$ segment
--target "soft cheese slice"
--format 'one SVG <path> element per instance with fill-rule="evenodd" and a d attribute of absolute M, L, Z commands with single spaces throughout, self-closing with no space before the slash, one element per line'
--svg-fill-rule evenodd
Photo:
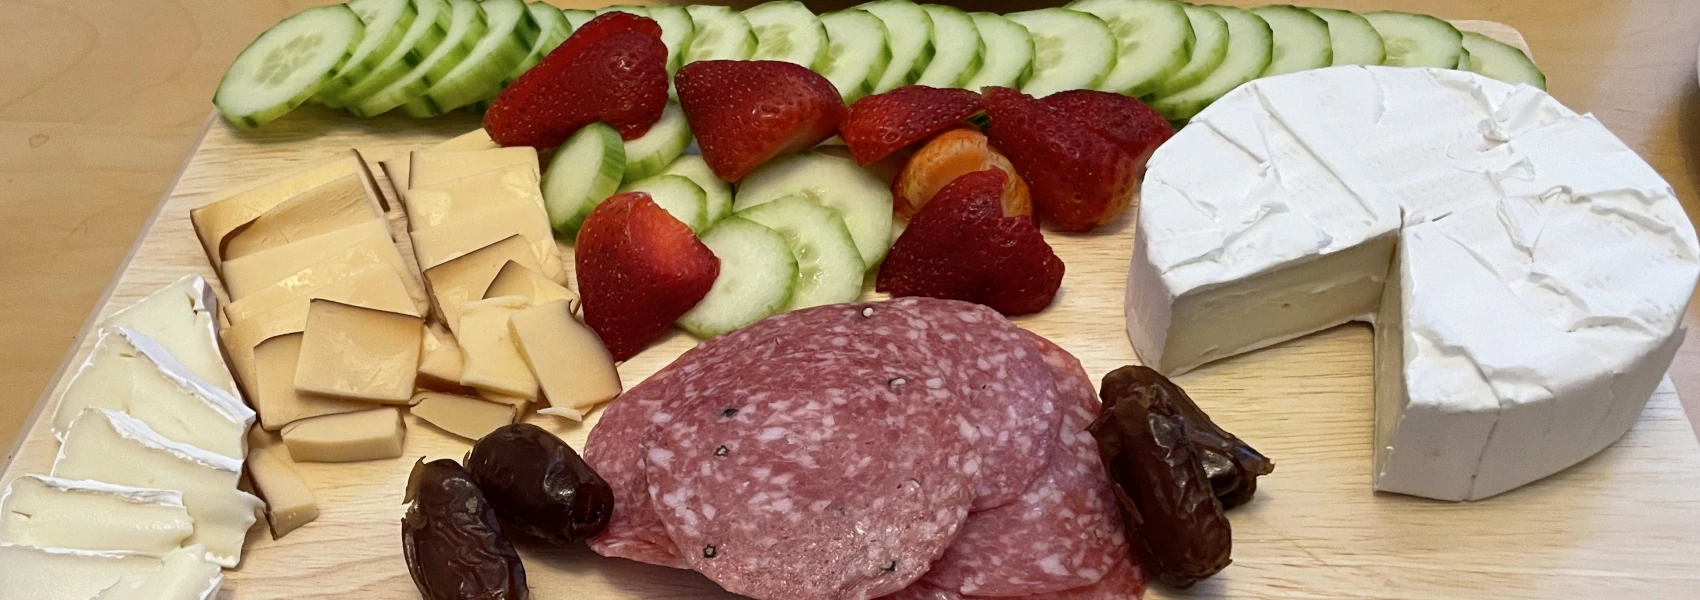
<path fill-rule="evenodd" d="M 528 269 L 541 269 L 525 238 L 513 235 L 426 270 L 425 278 L 429 282 L 438 319 L 448 325 L 458 336 L 461 305 L 481 299 L 505 263 L 514 262 Z"/>
<path fill-rule="evenodd" d="M 512 167 L 527 167 L 535 174 L 540 174 L 539 162 L 536 149 L 528 146 L 485 149 L 455 150 L 429 149 L 410 153 L 410 175 L 409 188 L 423 188 L 471 176 Z"/>
<path fill-rule="evenodd" d="M 379 275 L 372 285 L 332 286 L 286 303 L 266 312 L 236 323 L 220 332 L 220 337 L 244 389 L 251 397 L 258 393 L 254 350 L 262 341 L 281 335 L 300 332 L 305 328 L 311 300 L 320 299 L 396 313 L 413 314 L 418 310 L 399 277 L 387 272 Z"/>
<path fill-rule="evenodd" d="M 538 411 L 544 414 L 552 414 L 578 421 L 595 405 L 612 399 L 622 391 L 622 384 L 613 359 L 596 333 L 572 315 L 573 304 L 567 300 L 557 300 L 518 311 L 510 317 L 510 332 L 527 364 L 539 383 L 551 407 Z"/>
<path fill-rule="evenodd" d="M 349 191 L 362 191 L 366 183 L 347 179 L 348 175 L 371 177 L 357 150 L 349 150 L 334 157 L 314 163 L 300 170 L 274 176 L 241 190 L 225 194 L 219 199 L 190 211 L 191 222 L 210 263 L 217 269 L 223 261 L 220 251 L 227 236 L 280 204 L 309 192 L 332 192 L 326 185 L 335 182 L 348 187 Z"/>
<path fill-rule="evenodd" d="M 412 396 L 422 344 L 423 322 L 418 316 L 376 310 L 325 300 L 313 300 L 311 304 L 299 351 L 294 381 L 297 392 L 347 400 L 396 404 L 406 404 Z"/>
<path fill-rule="evenodd" d="M 239 563 L 244 539 L 262 505 L 258 498 L 237 489 L 243 462 L 165 439 L 142 422 L 123 414 L 103 409 L 91 409 L 77 419 L 60 449 L 52 470 L 53 476 L 70 479 L 89 479 L 123 485 L 178 491 L 195 525 L 189 542 L 205 544 L 209 560 L 233 568 Z"/>
<path fill-rule="evenodd" d="M 221 245 L 220 256 L 226 261 L 371 220 L 383 220 L 383 212 L 379 200 L 375 195 L 377 191 L 365 173 L 349 174 L 292 198 L 274 207 L 227 235 Z"/>
<path fill-rule="evenodd" d="M 245 455 L 244 435 L 256 416 L 239 398 L 193 375 L 158 344 L 140 333 L 125 327 L 102 329 L 91 355 L 72 377 L 59 401 L 52 423 L 56 435 L 62 440 L 74 421 L 88 408 L 102 408 L 122 411 L 144 422 L 169 440 L 195 446 L 235 459 Z"/>
<path fill-rule="evenodd" d="M 1451 70 L 1338 67 L 1258 80 L 1239 88 L 1202 113 L 1154 154 L 1144 185 L 1127 293 L 1128 331 L 1141 360 L 1171 374 L 1348 321 L 1373 319 L 1376 330 L 1376 489 L 1447 500 L 1482 499 L 1527 484 L 1591 456 L 1627 431 L 1667 369 L 1682 336 L 1679 323 L 1700 274 L 1700 241 L 1666 181 L 1589 115 L 1578 115 L 1539 90 Z"/>
<path fill-rule="evenodd" d="M 116 312 L 101 322 L 102 327 L 128 327 L 157 342 L 191 373 L 227 392 L 237 393 L 236 384 L 217 344 L 217 298 L 205 280 L 198 275 L 188 274 L 133 304 Z"/>
<path fill-rule="evenodd" d="M 35 600 L 88 600 L 127 576 L 142 575 L 157 571 L 162 563 L 157 556 L 127 552 L 74 550 L 58 548 L 41 548 L 11 544 L 0 544 L 0 592 L 7 598 Z"/>
<path fill-rule="evenodd" d="M 294 462 L 353 462 L 394 458 L 401 456 L 405 437 L 405 427 L 397 407 L 385 407 L 374 410 L 318 417 L 293 423 L 283 429 L 282 438 Z"/>
<path fill-rule="evenodd" d="M 291 465 L 283 447 L 270 445 L 269 436 L 263 436 L 267 442 L 263 444 L 255 444 L 249 453 L 247 464 L 256 492 L 265 503 L 267 519 L 274 539 L 279 539 L 296 529 L 315 520 L 320 513 L 315 497 L 310 488 Z"/>
<path fill-rule="evenodd" d="M 193 532 L 193 522 L 186 510 L 180 492 L 25 474 L 10 483 L 0 501 L 0 542 L 33 546 L 93 550 L 127 551 L 160 555 L 178 548 Z"/>
<path fill-rule="evenodd" d="M 206 560 L 204 547 L 195 545 L 170 552 L 161 557 L 159 568 L 150 572 L 125 575 L 110 587 L 96 595 L 92 600 L 211 600 L 217 593 L 224 582 L 220 566 Z"/>
<path fill-rule="evenodd" d="M 505 296 L 471 302 L 462 306 L 457 336 L 463 355 L 462 384 L 476 388 L 529 399 L 538 398 L 538 381 L 532 374 L 519 350 L 509 326 L 510 317 L 531 306 L 523 296 Z"/>
<path fill-rule="evenodd" d="M 383 220 L 373 220 L 276 247 L 226 262 L 221 273 L 227 291 L 235 302 L 262 292 L 328 259 L 352 253 L 369 252 L 381 257 L 400 275 L 418 310 L 424 310 L 428 305 L 428 298 L 417 274 L 404 259 L 391 237 L 388 225 Z"/>
<path fill-rule="evenodd" d="M 431 150 L 485 150 L 501 148 L 489 136 L 484 129 L 480 128 L 430 147 Z M 411 180 L 410 155 L 405 155 L 380 162 L 380 165 L 398 196 L 405 203 L 408 184 Z"/>
<path fill-rule="evenodd" d="M 475 441 L 480 439 L 495 429 L 513 423 L 516 417 L 516 409 L 513 405 L 462 396 L 433 392 L 419 392 L 410 411 L 412 415 L 456 436 Z"/>
<path fill-rule="evenodd" d="M 340 399 L 311 393 L 299 393 L 294 386 L 303 334 L 298 332 L 277 336 L 263 341 L 253 349 L 257 377 L 255 393 L 250 395 L 258 415 L 261 428 L 268 431 L 276 431 L 293 422 L 318 416 L 367 410 L 371 408 L 371 403 Z"/>
<path fill-rule="evenodd" d="M 482 298 L 491 298 L 503 296 L 523 296 L 533 305 L 537 305 L 562 300 L 568 301 L 574 313 L 580 310 L 579 297 L 569 289 L 511 260 L 502 267 L 483 294 Z"/>

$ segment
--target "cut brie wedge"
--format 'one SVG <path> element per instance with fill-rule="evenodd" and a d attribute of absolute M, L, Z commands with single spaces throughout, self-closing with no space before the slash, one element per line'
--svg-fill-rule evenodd
<path fill-rule="evenodd" d="M 1628 430 L 1668 368 L 1682 337 L 1681 318 L 1700 275 L 1700 242 L 1668 183 L 1590 115 L 1577 115 L 1537 88 L 1511 85 L 1462 71 L 1347 66 L 1290 74 L 1247 83 L 1203 111 L 1152 156 L 1143 188 L 1127 292 L 1127 330 L 1142 361 L 1170 375 L 1356 319 L 1373 321 L 1376 329 L 1374 485 L 1379 490 L 1447 500 L 1485 499 L 1552 474 L 1597 453 Z"/>
<path fill-rule="evenodd" d="M 90 550 L 129 551 L 160 555 L 178 548 L 193 532 L 193 524 L 179 492 L 25 474 L 11 482 L 0 500 L 0 542 L 34 546 Z"/>
<path fill-rule="evenodd" d="M 75 550 L 55 548 L 44 548 L 0 543 L 0 592 L 4 597 L 33 600 L 88 600 L 127 576 L 143 575 L 157 571 L 162 564 L 160 558 L 151 555 L 129 552 Z"/>
<path fill-rule="evenodd" d="M 220 567 L 205 560 L 203 547 L 196 545 L 175 550 L 160 558 L 161 566 L 150 572 L 125 575 L 110 587 L 95 596 L 92 600 L 211 600 L 222 586 L 223 578 Z"/>
<path fill-rule="evenodd" d="M 171 355 L 191 373 L 229 393 L 237 393 L 236 383 L 220 352 L 217 342 L 217 297 L 200 275 L 189 274 L 108 317 L 100 323 L 104 327 L 127 327 L 139 332 L 163 346 Z"/>

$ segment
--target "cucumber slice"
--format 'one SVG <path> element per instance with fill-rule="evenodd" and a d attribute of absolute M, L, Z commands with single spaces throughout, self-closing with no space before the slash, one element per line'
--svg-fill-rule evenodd
<path fill-rule="evenodd" d="M 628 184 L 619 189 L 620 193 L 637 191 L 648 193 L 656 203 L 695 232 L 700 233 L 708 229 L 709 224 L 706 213 L 706 192 L 689 178 L 676 175 L 659 175 Z"/>
<path fill-rule="evenodd" d="M 817 70 L 833 84 L 847 104 L 871 93 L 892 60 L 885 24 L 877 17 L 864 11 L 844 10 L 821 15 L 820 19 L 827 30 L 830 45 L 826 58 Z"/>
<path fill-rule="evenodd" d="M 600 13 L 593 11 L 582 9 L 562 9 L 562 13 L 574 31 L 575 31 Z"/>
<path fill-rule="evenodd" d="M 238 128 L 253 128 L 282 116 L 312 97 L 350 55 L 361 38 L 364 26 L 354 11 L 342 4 L 307 10 L 285 19 L 260 35 L 240 54 L 225 73 L 212 100 L 225 119 Z"/>
<path fill-rule="evenodd" d="M 389 53 L 372 72 L 365 76 L 336 100 L 337 105 L 345 107 L 352 101 L 372 95 L 376 91 L 386 88 L 412 71 L 414 67 L 435 50 L 445 38 L 452 23 L 452 9 L 447 0 L 412 0 L 417 13 L 413 22 L 396 48 Z"/>
<path fill-rule="evenodd" d="M 633 5 L 610 5 L 595 10 L 593 15 L 599 15 L 614 11 L 623 12 L 638 16 L 649 17 L 648 9 L 651 7 Z"/>
<path fill-rule="evenodd" d="M 1483 75 L 1506 82 L 1526 84 L 1544 90 L 1546 86 L 1546 78 L 1529 56 L 1519 49 L 1481 34 L 1472 32 L 1463 32 L 1462 45 L 1469 55 L 1468 70 Z"/>
<path fill-rule="evenodd" d="M 775 230 L 743 218 L 729 218 L 703 234 L 701 240 L 719 260 L 719 272 L 708 294 L 694 307 L 679 318 L 677 324 L 691 334 L 703 338 L 709 338 L 738 329 L 779 312 L 790 300 L 797 281 L 798 265 L 784 236 Z"/>
<path fill-rule="evenodd" d="M 1249 9 L 1264 19 L 1271 29 L 1273 36 L 1272 57 L 1269 65 L 1260 76 L 1265 77 L 1330 66 L 1333 60 L 1333 52 L 1328 22 L 1310 11 L 1289 5 L 1272 5 Z"/>
<path fill-rule="evenodd" d="M 1182 5 L 1194 34 L 1194 43 L 1187 64 L 1159 84 L 1151 95 L 1158 96 L 1169 95 L 1194 86 L 1201 82 L 1222 64 L 1228 53 L 1229 32 L 1227 23 L 1217 12 L 1204 7 L 1187 4 Z"/>
<path fill-rule="evenodd" d="M 684 63 L 685 52 L 689 47 L 696 33 L 694 21 L 687 10 L 681 6 L 660 5 L 648 7 L 648 16 L 659 24 L 662 30 L 662 40 L 668 51 L 667 67 L 669 74 L 675 73 Z"/>
<path fill-rule="evenodd" d="M 892 56 L 887 68 L 873 89 L 873 93 L 882 93 L 915 82 L 928 66 L 934 53 L 932 20 L 926 10 L 908 0 L 876 0 L 856 7 L 881 19 L 886 29 Z"/>
<path fill-rule="evenodd" d="M 1462 45 L 1461 31 L 1446 21 L 1427 15 L 1388 11 L 1365 13 L 1361 15 L 1370 22 L 1384 41 L 1386 55 L 1383 65 L 1395 66 L 1453 68 L 1458 64 Z"/>
<path fill-rule="evenodd" d="M 866 266 L 862 260 L 848 228 L 837 212 L 800 195 L 790 195 L 737 212 L 733 218 L 741 217 L 770 228 L 783 235 L 798 266 L 796 284 L 784 310 L 794 310 L 816 306 L 854 301 L 860 296 Z"/>
<path fill-rule="evenodd" d="M 561 11 L 548 4 L 541 2 L 532 2 L 526 6 L 539 29 L 528 56 L 504 78 L 502 85 L 504 87 L 532 68 L 557 47 L 572 33 L 573 28 Z"/>
<path fill-rule="evenodd" d="M 636 139 L 625 142 L 624 147 L 625 162 L 624 181 L 635 181 L 647 178 L 658 173 L 680 156 L 692 142 L 692 135 L 684 115 L 676 102 L 668 102 L 659 119 L 645 134 Z"/>
<path fill-rule="evenodd" d="M 886 183 L 872 172 L 857 166 L 852 159 L 815 152 L 805 152 L 769 162 L 744 178 L 738 185 L 734 209 L 738 212 L 787 196 L 800 195 L 836 211 L 843 218 L 865 267 L 871 268 L 881 261 L 890 247 L 892 227 L 892 194 Z"/>
<path fill-rule="evenodd" d="M 748 60 L 757 46 L 757 38 L 747 19 L 740 13 L 724 6 L 706 5 L 692 5 L 687 8 L 697 31 L 683 59 L 685 64 L 702 60 Z"/>
<path fill-rule="evenodd" d="M 1111 71 L 1116 63 L 1117 41 L 1104 21 L 1090 14 L 1061 8 L 1050 8 L 1011 14 L 1007 17 L 1028 29 L 1034 39 L 1035 53 L 1031 76 L 1022 84 L 1021 91 L 1037 98 L 1060 91 L 1076 89 L 1095 89 Z"/>
<path fill-rule="evenodd" d="M 1075 0 L 1067 8 L 1095 15 L 1106 22 L 1118 43 L 1118 54 L 1115 66 L 1097 89 L 1138 97 L 1149 94 L 1171 75 L 1179 71 L 1188 61 L 1196 37 L 1185 10 L 1180 4 L 1167 0 Z"/>
<path fill-rule="evenodd" d="M 346 4 L 359 16 L 364 25 L 363 35 L 351 55 L 324 84 L 314 96 L 314 102 L 334 108 L 341 108 L 343 95 L 378 67 L 383 60 L 398 47 L 417 16 L 417 8 L 411 0 L 352 0 Z"/>
<path fill-rule="evenodd" d="M 733 194 L 731 185 L 719 179 L 700 155 L 686 154 L 675 160 L 662 171 L 662 175 L 677 175 L 689 179 L 705 192 L 705 207 L 704 212 L 706 224 L 711 227 L 724 218 L 731 214 L 733 205 Z"/>
<path fill-rule="evenodd" d="M 450 0 L 450 26 L 441 42 L 409 71 L 383 88 L 363 97 L 350 98 L 345 108 L 359 117 L 372 117 L 401 106 L 413 99 L 424 95 L 435 83 L 443 78 L 469 56 L 487 29 L 486 16 L 479 4 L 472 0 Z"/>
<path fill-rule="evenodd" d="M 1015 87 L 1030 75 L 1034 52 L 1034 44 L 1031 34 L 1022 26 L 1000 15 L 982 12 L 971 13 L 985 46 L 985 52 L 980 70 L 962 86 L 966 89 L 978 91 L 987 86 Z"/>
<path fill-rule="evenodd" d="M 775 60 L 789 62 L 813 69 L 825 59 L 829 46 L 825 27 L 815 15 L 803 4 L 794 0 L 775 0 L 746 9 L 743 13 L 756 35 L 758 44 L 751 57 L 754 60 Z"/>
<path fill-rule="evenodd" d="M 962 10 L 949 6 L 929 4 L 923 6 L 933 23 L 934 56 L 915 83 L 935 87 L 957 87 L 970 81 L 982 66 L 985 46 L 972 17 Z"/>
<path fill-rule="evenodd" d="M 1256 14 L 1246 10 L 1231 7 L 1211 5 L 1204 8 L 1216 11 L 1228 23 L 1230 37 L 1228 53 L 1222 63 L 1199 84 L 1168 96 L 1158 97 L 1151 105 L 1167 118 L 1178 121 L 1188 119 L 1231 90 L 1259 76 L 1270 64 L 1273 53 L 1273 34 L 1269 24 Z"/>
<path fill-rule="evenodd" d="M 1462 70 L 1468 70 L 1471 63 L 1471 54 L 1467 47 L 1461 47 L 1459 59 L 1453 69 Z"/>
<path fill-rule="evenodd" d="M 1381 65 L 1386 57 L 1384 41 L 1367 19 L 1353 12 L 1338 9 L 1310 8 L 1311 12 L 1324 19 L 1328 25 L 1332 50 L 1332 65 Z"/>
<path fill-rule="evenodd" d="M 557 149 L 541 181 L 541 189 L 552 228 L 559 235 L 568 239 L 575 237 L 579 227 L 593 207 L 617 191 L 625 171 L 625 157 L 624 144 L 617 130 L 605 123 L 597 122 L 580 129 Z"/>
<path fill-rule="evenodd" d="M 539 26 L 522 0 L 482 0 L 479 4 L 485 13 L 487 29 L 464 59 L 440 79 L 435 81 L 424 95 L 410 100 L 403 107 L 405 113 L 416 118 L 433 117 L 487 98 L 491 98 L 499 93 L 507 75 L 530 55 L 531 47 L 539 34 Z"/>

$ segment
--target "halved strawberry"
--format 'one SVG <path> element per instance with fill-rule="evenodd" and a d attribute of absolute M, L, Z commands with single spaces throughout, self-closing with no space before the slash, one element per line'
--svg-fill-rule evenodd
<path fill-rule="evenodd" d="M 652 20 L 620 12 L 610 12 L 592 19 L 537 64 L 505 88 L 484 115 L 484 127 L 495 141 L 504 146 L 533 146 L 543 150 L 557 146 L 585 125 L 600 121 L 614 126 L 627 141 L 641 136 L 659 119 L 667 99 L 666 46 L 661 42 L 659 26 Z"/>
<path fill-rule="evenodd" d="M 1014 89 L 988 86 L 983 93 L 989 119 L 988 134 L 993 145 L 1010 159 L 1031 190 L 1035 209 L 1056 227 L 1068 231 L 1086 231 L 1112 220 L 1125 210 L 1138 184 L 1139 172 L 1133 158 L 1115 144 L 1085 125 Z"/>
<path fill-rule="evenodd" d="M 1152 152 L 1175 133 L 1173 125 L 1158 112 L 1147 104 L 1135 98 L 1120 94 L 1090 90 L 1069 90 L 1050 95 L 1038 100 L 1041 104 L 1074 119 L 1118 146 L 1132 158 L 1141 173 Z"/>
<path fill-rule="evenodd" d="M 1008 174 L 1002 194 L 1004 212 L 1009 215 L 1032 216 L 1032 207 L 1029 189 L 1008 159 L 989 146 L 988 138 L 977 130 L 964 128 L 947 131 L 938 135 L 921 148 L 910 158 L 893 184 L 894 210 L 898 217 L 908 219 L 919 211 L 946 185 L 963 175 L 990 168 L 998 169 Z"/>
<path fill-rule="evenodd" d="M 733 183 L 773 158 L 808 149 L 833 136 L 846 113 L 841 96 L 828 80 L 806 68 L 788 62 L 711 60 L 691 63 L 678 71 L 675 81 L 679 102 L 706 162 L 720 179 Z"/>
<path fill-rule="evenodd" d="M 981 303 L 1007 315 L 1029 314 L 1042 310 L 1052 302 L 1062 280 L 1065 268 L 1030 217 L 1004 213 L 1002 196 L 1008 175 L 996 168 L 965 174 L 944 187 L 914 218 L 893 246 L 877 276 L 876 289 L 897 296 L 923 296 Z"/>
<path fill-rule="evenodd" d="M 866 166 L 900 149 L 964 124 L 969 118 L 983 110 L 980 94 L 969 90 L 936 88 L 919 85 L 912 85 L 861 98 L 850 106 L 848 115 L 839 132 L 859 164 Z"/>
<path fill-rule="evenodd" d="M 626 360 L 666 333 L 677 319 L 692 308 L 707 294 L 719 272 L 719 261 L 686 225 L 655 204 L 647 193 L 631 192 L 610 197 L 593 209 L 584 222 L 575 241 L 575 266 L 585 322 L 599 335 L 615 360 Z"/>

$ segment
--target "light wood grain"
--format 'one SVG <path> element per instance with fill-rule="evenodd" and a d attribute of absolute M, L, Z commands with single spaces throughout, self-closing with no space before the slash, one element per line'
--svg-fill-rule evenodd
<path fill-rule="evenodd" d="M 1350 325 L 1202 369 L 1179 379 L 1209 412 L 1275 458 L 1280 466 L 1253 504 L 1235 513 L 1236 566 L 1190 593 L 1154 589 L 1152 597 L 1233 597 L 1541 598 L 1570 597 L 1690 598 L 1700 582 L 1689 560 L 1700 541 L 1694 490 L 1700 490 L 1700 449 L 1668 388 L 1656 397 L 1640 424 L 1623 441 L 1581 465 L 1524 489 L 1478 504 L 1447 504 L 1369 493 L 1370 361 L 1368 328 Z M 244 567 L 230 574 L 225 598 L 417 598 L 398 552 L 401 485 L 408 465 L 416 457 L 459 457 L 467 445 L 411 418 L 406 458 L 353 465 L 301 465 L 325 509 L 320 520 L 275 543 L 256 527 Z M 465 116 L 423 122 L 392 119 L 358 121 L 323 111 L 307 109 L 255 134 L 238 134 L 214 122 L 98 313 L 105 314 L 190 270 L 211 276 L 190 231 L 186 210 L 209 201 L 213 192 L 267 176 L 353 146 L 375 159 L 391 157 L 476 126 Z M 1054 339 L 1081 357 L 1093 378 L 1134 359 L 1121 330 L 1121 289 L 1131 226 L 1126 218 L 1103 235 L 1051 237 L 1071 271 L 1057 306 L 1020 324 Z M 526 549 L 528 572 L 537 598 L 714 598 L 711 585 L 694 575 L 595 557 L 584 550 L 544 552 Z M 0 480 L 49 465 L 54 445 L 39 421 Z M 655 370 L 691 343 L 680 334 L 621 367 L 628 384 Z M 540 419 L 581 448 L 585 427 Z"/>

